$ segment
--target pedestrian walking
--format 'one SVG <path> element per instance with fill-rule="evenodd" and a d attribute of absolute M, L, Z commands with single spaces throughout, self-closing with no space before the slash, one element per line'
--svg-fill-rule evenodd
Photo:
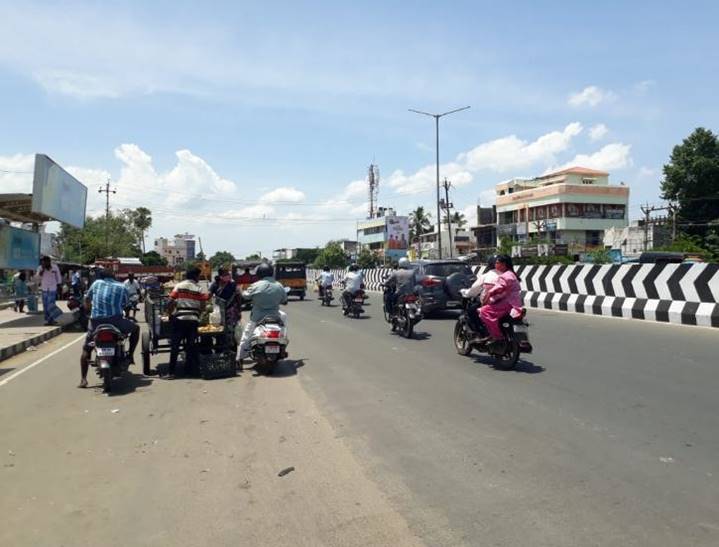
<path fill-rule="evenodd" d="M 42 302 L 45 321 L 45 325 L 54 325 L 61 312 L 56 304 L 57 293 L 62 283 L 62 276 L 57 265 L 53 264 L 49 256 L 42 256 L 41 264 L 37 271 L 37 275 L 39 279 L 40 287 L 42 294 Z"/>

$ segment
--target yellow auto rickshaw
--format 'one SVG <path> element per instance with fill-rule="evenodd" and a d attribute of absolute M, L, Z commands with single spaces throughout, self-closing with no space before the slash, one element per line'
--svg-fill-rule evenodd
<path fill-rule="evenodd" d="M 298 296 L 300 300 L 304 300 L 307 290 L 306 267 L 303 262 L 283 262 L 275 263 L 275 279 L 284 286 L 290 289 L 289 295 Z"/>

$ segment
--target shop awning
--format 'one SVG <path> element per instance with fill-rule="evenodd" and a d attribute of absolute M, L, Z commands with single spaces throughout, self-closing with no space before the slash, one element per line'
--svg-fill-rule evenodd
<path fill-rule="evenodd" d="M 43 214 L 32 212 L 32 194 L 0 194 L 0 217 L 9 221 L 27 223 L 34 223 L 39 224 L 54 220 L 53 218 Z"/>

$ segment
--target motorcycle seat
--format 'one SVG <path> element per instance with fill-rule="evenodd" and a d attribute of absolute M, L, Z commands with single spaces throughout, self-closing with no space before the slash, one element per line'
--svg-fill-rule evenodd
<path fill-rule="evenodd" d="M 284 322 L 282 321 L 281 317 L 273 315 L 265 317 L 259 321 L 258 320 L 257 326 L 265 325 L 269 325 L 271 324 L 276 325 L 282 327 L 284 326 Z"/>

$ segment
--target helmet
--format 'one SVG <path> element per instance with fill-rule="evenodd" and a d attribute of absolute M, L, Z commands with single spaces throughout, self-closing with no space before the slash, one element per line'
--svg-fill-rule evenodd
<path fill-rule="evenodd" d="M 326 265 L 323 267 L 323 271 L 330 271 L 330 269 L 328 265 Z"/>
<path fill-rule="evenodd" d="M 353 263 L 349 266 L 349 271 L 355 272 L 356 271 L 359 269 L 357 264 Z"/>
<path fill-rule="evenodd" d="M 274 274 L 274 270 L 271 265 L 266 263 L 262 263 L 257 267 L 256 272 L 258 279 L 264 279 L 262 278 L 272 277 Z"/>
<path fill-rule="evenodd" d="M 399 259 L 398 264 L 399 268 L 404 269 L 409 269 L 410 267 L 410 261 L 405 257 L 403 257 Z"/>
<path fill-rule="evenodd" d="M 491 255 L 487 257 L 487 270 L 491 270 L 495 268 L 496 261 L 497 259 L 497 255 Z"/>

